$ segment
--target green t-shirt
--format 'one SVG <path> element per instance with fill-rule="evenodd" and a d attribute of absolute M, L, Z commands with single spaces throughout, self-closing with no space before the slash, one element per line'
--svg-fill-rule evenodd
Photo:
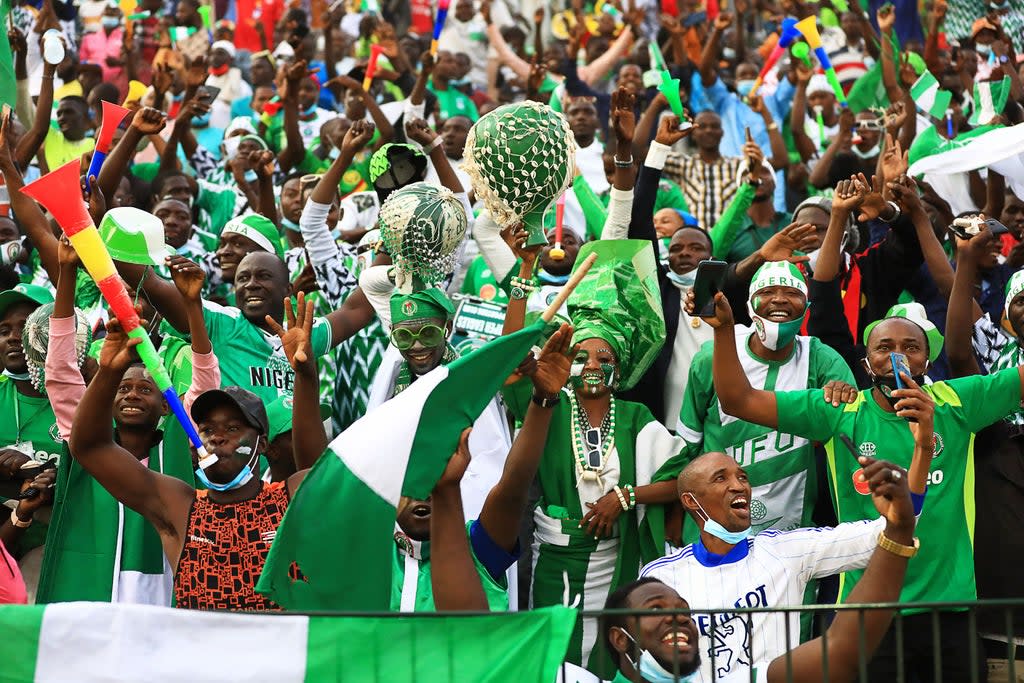
<path fill-rule="evenodd" d="M 44 462 L 52 458 L 60 459 L 62 451 L 62 444 L 56 424 L 56 420 L 48 398 L 44 397 L 28 397 L 17 392 L 14 380 L 6 376 L 0 376 L 0 415 L 4 415 L 0 422 L 0 448 L 16 448 L 24 452 L 37 462 Z"/>
<path fill-rule="evenodd" d="M 975 506 L 974 495 L 974 433 L 1019 409 L 1021 394 L 1018 368 L 1012 368 L 987 376 L 976 375 L 923 386 L 935 403 L 935 453 L 930 470 L 927 501 L 916 532 L 920 540 L 920 552 L 909 564 L 900 602 L 972 600 L 976 599 L 973 550 Z M 846 433 L 862 454 L 885 459 L 909 468 L 914 446 L 913 437 L 905 421 L 879 406 L 869 390 L 861 391 L 854 403 L 835 407 L 824 401 L 821 390 L 777 392 L 779 430 L 825 443 L 828 456 L 830 483 L 840 523 L 878 517 L 870 495 L 857 492 L 853 478 L 861 465 L 834 436 Z M 846 573 L 841 583 L 841 598 L 845 600 L 863 571 Z"/>
<path fill-rule="evenodd" d="M 773 236 L 789 224 L 790 220 L 789 214 L 777 211 L 772 221 L 768 226 L 762 227 L 755 226 L 750 218 L 744 215 L 745 225 L 737 234 L 728 253 L 727 261 L 732 264 L 741 261 L 757 251 Z"/>
<path fill-rule="evenodd" d="M 508 586 L 504 576 L 500 582 L 496 581 L 475 554 L 470 536 L 470 528 L 474 522 L 466 522 L 466 532 L 474 564 L 479 575 L 491 611 L 507 611 L 509 607 Z M 417 560 L 418 571 L 414 612 L 436 612 L 432 589 L 429 541 L 421 543 L 422 560 Z M 391 611 L 400 611 L 405 574 L 406 557 L 398 548 L 397 540 L 392 553 L 393 563 L 391 600 L 390 605 Z"/>
<path fill-rule="evenodd" d="M 427 87 L 437 96 L 441 118 L 446 119 L 456 116 L 465 116 L 475 123 L 479 118 L 479 114 L 475 103 L 463 93 L 451 87 L 446 90 L 436 90 L 431 82 Z"/>
<path fill-rule="evenodd" d="M 247 320 L 238 308 L 221 306 L 205 300 L 203 306 L 204 319 L 214 351 L 218 359 L 222 377 L 221 386 L 238 386 L 254 393 L 266 402 L 273 401 L 283 393 L 293 393 L 294 373 L 289 364 L 278 337 L 257 327 Z M 312 352 L 319 357 L 332 348 L 331 327 L 326 318 L 319 317 L 314 320 L 311 337 Z"/>
<path fill-rule="evenodd" d="M 752 489 L 750 505 L 751 523 L 755 533 L 767 529 L 789 530 L 809 526 L 817 495 L 813 444 L 807 439 L 780 428 L 776 430 L 737 419 L 721 411 L 712 378 L 713 342 L 706 342 L 696 354 L 691 365 L 681 410 L 679 435 L 686 439 L 691 457 L 707 452 L 725 452 L 732 456 L 747 472 Z M 746 375 L 754 388 L 775 391 L 822 387 L 831 380 L 840 380 L 853 385 L 855 380 L 848 366 L 837 352 L 814 337 L 797 337 L 790 357 L 782 361 L 766 361 L 754 355 L 749 346 L 751 333 L 736 335 L 737 351 Z M 684 542 L 695 542 L 697 535 L 695 525 L 687 523 Z"/>
<path fill-rule="evenodd" d="M 471 263 L 467 270 L 461 291 L 465 294 L 473 295 L 485 300 L 500 303 L 508 303 L 509 299 L 505 292 L 499 285 L 483 257 L 478 255 Z"/>
<path fill-rule="evenodd" d="M 689 212 L 689 208 L 685 196 L 677 183 L 665 178 L 659 180 L 655 203 L 653 211 L 656 213 L 663 208 L 671 208 Z"/>

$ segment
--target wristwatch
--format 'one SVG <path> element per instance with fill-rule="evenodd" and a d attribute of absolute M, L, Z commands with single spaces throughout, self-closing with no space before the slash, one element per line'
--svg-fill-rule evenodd
<path fill-rule="evenodd" d="M 1002 55 L 998 57 L 998 61 L 1000 64 L 1004 64 L 1009 62 L 1009 57 L 1006 55 Z"/>
<path fill-rule="evenodd" d="M 510 298 L 513 300 L 519 300 L 526 299 L 528 295 L 526 291 L 520 286 L 514 284 L 509 291 Z"/>
<path fill-rule="evenodd" d="M 535 404 L 543 408 L 550 408 L 558 404 L 561 398 L 561 392 L 558 392 L 554 397 L 541 397 L 536 394 L 532 394 L 531 401 Z"/>
<path fill-rule="evenodd" d="M 917 554 L 920 546 L 919 539 L 915 537 L 912 546 L 900 544 L 888 538 L 884 532 L 880 532 L 877 545 L 881 548 L 900 557 L 911 558 Z"/>

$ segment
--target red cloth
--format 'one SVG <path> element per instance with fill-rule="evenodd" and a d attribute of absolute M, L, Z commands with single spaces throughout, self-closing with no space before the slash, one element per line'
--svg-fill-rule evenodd
<path fill-rule="evenodd" d="M 1001 252 L 1004 257 L 1009 257 L 1011 249 L 1019 243 L 1019 242 L 1012 234 L 1008 233 L 1001 234 L 1001 244 L 1002 242 Z"/>
<path fill-rule="evenodd" d="M 432 35 L 433 27 L 433 5 L 431 0 L 411 0 L 410 5 L 411 19 L 410 32 L 420 35 Z"/>
<path fill-rule="evenodd" d="M 273 29 L 283 15 L 285 10 L 283 0 L 236 0 L 236 27 L 234 43 L 237 48 L 254 52 L 259 51 L 263 49 L 256 26 L 263 28 L 267 44 L 273 50 L 274 44 Z M 256 25 L 251 26 L 250 20 Z"/>
<path fill-rule="evenodd" d="M 6 549 L 2 541 L 0 541 L 0 604 L 27 604 L 27 592 L 21 572 L 16 562 Z"/>

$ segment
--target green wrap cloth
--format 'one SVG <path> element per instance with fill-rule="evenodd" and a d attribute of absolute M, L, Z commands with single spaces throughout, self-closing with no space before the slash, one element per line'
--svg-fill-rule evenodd
<path fill-rule="evenodd" d="M 397 293 L 392 295 L 390 302 L 392 325 L 416 319 L 436 318 L 447 321 L 454 316 L 455 310 L 454 304 L 441 289 L 432 287 L 405 295 Z"/>
<path fill-rule="evenodd" d="M 573 344 L 596 337 L 604 340 L 613 347 L 619 362 L 619 391 L 627 390 L 635 384 L 655 360 L 665 340 L 665 325 L 653 248 L 649 240 L 602 240 L 584 244 L 575 262 L 580 265 L 592 252 L 598 255 L 596 262 L 568 299 L 568 310 L 575 329 Z"/>

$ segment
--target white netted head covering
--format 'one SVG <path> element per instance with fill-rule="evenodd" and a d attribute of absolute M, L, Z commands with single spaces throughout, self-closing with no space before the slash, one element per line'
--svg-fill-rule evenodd
<path fill-rule="evenodd" d="M 45 382 L 44 368 L 49 342 L 49 321 L 55 304 L 48 303 L 38 306 L 26 319 L 22 334 L 22 342 L 30 381 L 37 391 L 44 392 Z M 88 321 L 82 309 L 75 308 L 75 338 L 76 358 L 78 367 L 82 366 L 92 340 L 92 336 Z"/>
<path fill-rule="evenodd" d="M 471 128 L 466 139 L 462 169 L 468 174 L 475 193 L 499 225 L 508 225 L 523 221 L 531 236 L 529 244 L 545 243 L 542 226 L 543 214 L 553 201 L 571 186 L 575 173 L 575 141 L 567 119 L 547 105 L 529 101 L 501 106 L 479 119 Z"/>
<path fill-rule="evenodd" d="M 381 238 L 397 269 L 396 284 L 399 290 L 405 293 L 412 291 L 413 277 L 425 284 L 440 283 L 454 268 L 459 246 L 464 238 L 467 227 L 467 215 L 461 202 L 451 190 L 427 182 L 417 182 L 391 193 L 380 208 L 378 220 Z"/>

